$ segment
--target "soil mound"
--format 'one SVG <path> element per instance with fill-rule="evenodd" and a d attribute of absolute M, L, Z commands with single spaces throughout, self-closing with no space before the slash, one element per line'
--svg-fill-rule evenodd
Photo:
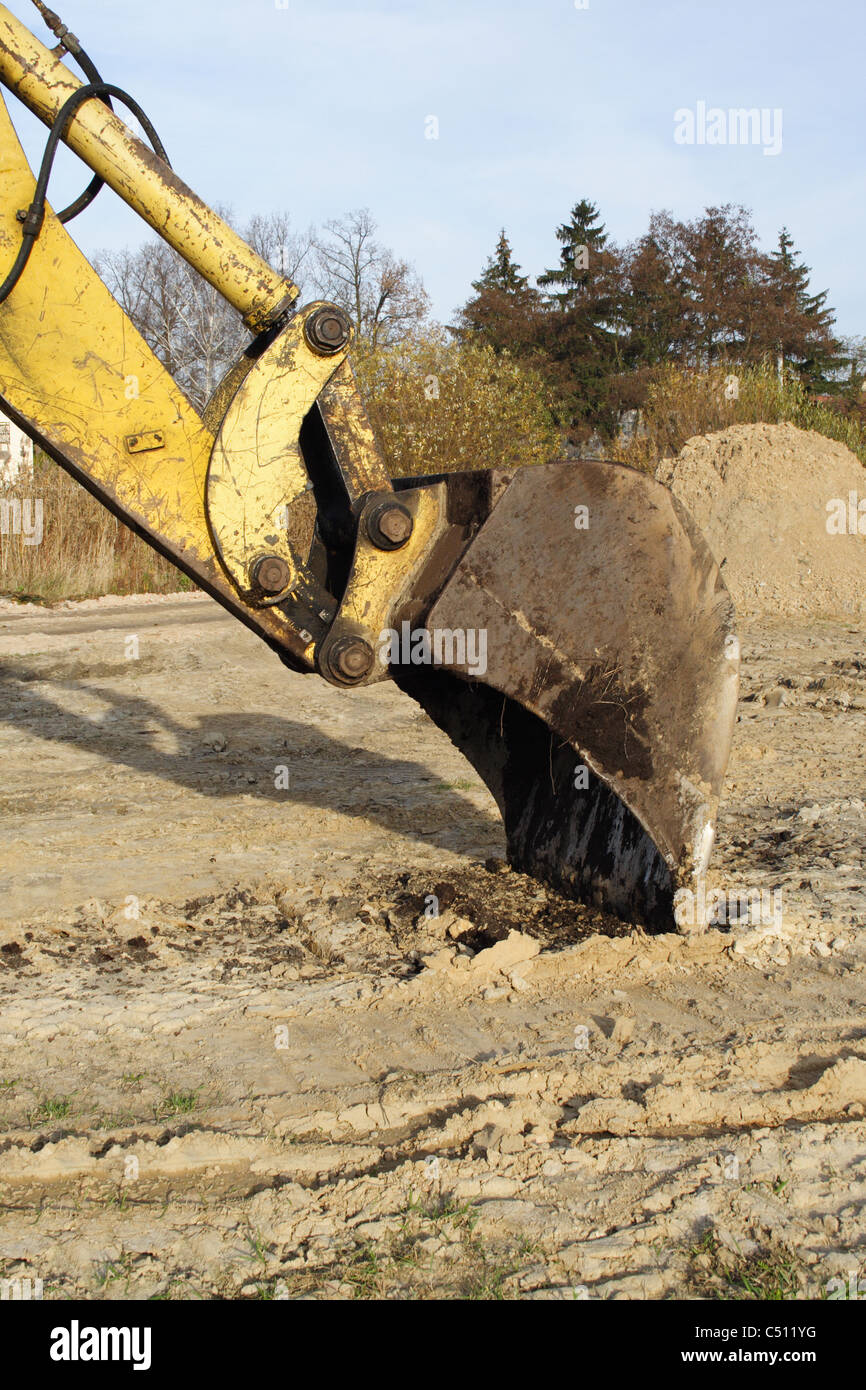
<path fill-rule="evenodd" d="M 866 611 L 866 534 L 849 534 L 849 494 L 855 494 L 853 526 L 857 527 L 856 501 L 866 497 L 866 475 L 857 457 L 841 443 L 788 424 L 744 424 L 688 440 L 678 458 L 661 460 L 655 476 L 672 489 L 698 523 L 719 563 L 738 611 L 755 615 L 860 616 Z M 866 504 L 861 522 L 866 533 Z"/>

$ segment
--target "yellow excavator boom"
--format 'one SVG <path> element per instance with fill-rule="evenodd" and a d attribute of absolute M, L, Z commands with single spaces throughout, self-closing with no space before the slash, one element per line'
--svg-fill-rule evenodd
<path fill-rule="evenodd" d="M 737 649 L 731 605 L 717 566 L 692 522 L 669 492 L 644 474 L 610 463 L 585 463 L 402 479 L 390 479 L 350 368 L 353 327 L 340 306 L 318 301 L 296 309 L 297 288 L 263 261 L 111 108 L 119 100 L 147 121 L 127 93 L 103 81 L 73 34 L 39 2 L 60 46 L 50 51 L 5 7 L 0 5 L 0 82 L 50 130 L 43 168 L 34 176 L 0 99 L 0 397 L 7 412 L 57 463 L 273 648 L 289 666 L 347 688 L 391 678 L 443 727 L 484 777 L 502 808 L 511 860 L 521 868 L 626 917 L 671 926 L 676 891 L 704 874 L 731 739 L 737 690 Z M 44 197 L 53 148 L 60 139 L 117 194 L 239 312 L 252 341 L 199 414 L 96 274 Z M 90 80 L 82 83 L 62 60 L 71 53 Z"/>

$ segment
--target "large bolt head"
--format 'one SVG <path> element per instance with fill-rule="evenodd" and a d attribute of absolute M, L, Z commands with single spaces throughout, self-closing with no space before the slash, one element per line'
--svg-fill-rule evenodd
<path fill-rule="evenodd" d="M 342 350 L 349 341 L 351 330 L 350 321 L 340 309 L 333 305 L 321 306 L 308 316 L 304 325 L 304 332 L 308 345 L 316 352 L 323 355 L 332 355 Z"/>
<path fill-rule="evenodd" d="M 256 562 L 253 573 L 254 583 L 261 591 L 269 595 L 275 595 L 281 593 L 289 584 L 291 577 L 290 567 L 284 559 L 278 556 L 266 556 L 261 558 Z"/>
<path fill-rule="evenodd" d="M 363 638 L 346 636 L 337 639 L 327 653 L 327 664 L 333 676 L 342 683 L 354 684 L 360 681 L 368 675 L 374 665 L 375 657 L 371 646 Z"/>
<path fill-rule="evenodd" d="M 369 514 L 366 525 L 369 537 L 378 548 L 392 550 L 400 548 L 408 542 L 414 528 L 414 522 L 411 514 L 406 507 L 397 502 L 385 501 L 376 506 Z"/>

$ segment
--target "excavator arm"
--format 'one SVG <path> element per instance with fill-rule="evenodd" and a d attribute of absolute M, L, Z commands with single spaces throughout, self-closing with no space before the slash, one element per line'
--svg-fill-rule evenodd
<path fill-rule="evenodd" d="M 339 307 L 318 301 L 296 310 L 297 288 L 270 268 L 139 139 L 105 101 L 117 88 L 84 87 L 62 60 L 78 43 L 41 4 L 62 43 L 52 52 L 0 5 L 0 80 L 239 311 L 252 336 L 247 349 L 199 415 L 127 317 L 49 207 L 34 213 L 36 181 L 0 99 L 0 274 L 11 271 L 0 307 L 0 395 L 5 410 L 51 457 L 148 542 L 273 648 L 290 667 L 347 688 L 392 679 L 448 733 L 491 788 L 502 812 L 514 866 L 627 918 L 669 928 L 677 889 L 690 887 L 706 869 L 732 732 L 737 690 L 737 649 L 731 604 L 715 561 L 687 514 L 668 491 L 642 472 L 594 461 L 391 480 L 350 369 L 353 328 Z M 14 271 L 28 229 L 32 246 L 23 269 Z"/>

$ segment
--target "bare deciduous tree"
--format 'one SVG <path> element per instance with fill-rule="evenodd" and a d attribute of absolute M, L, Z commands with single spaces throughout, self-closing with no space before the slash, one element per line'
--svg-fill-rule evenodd
<path fill-rule="evenodd" d="M 390 343 L 404 337 L 426 317 L 428 298 L 414 269 L 375 241 L 375 224 L 366 210 L 327 224 L 321 237 L 312 228 L 295 232 L 287 213 L 254 217 L 243 231 L 244 238 L 263 259 L 300 287 L 308 299 L 315 293 L 339 303 L 359 325 L 362 340 L 372 345 Z M 250 339 L 238 313 L 195 271 L 160 239 L 153 239 L 134 251 L 105 252 L 95 261 L 96 269 L 157 356 L 197 408 L 202 408 Z M 226 221 L 232 221 L 230 210 L 219 209 Z"/>
<path fill-rule="evenodd" d="M 340 305 L 356 324 L 360 338 L 370 346 L 385 345 L 408 337 L 425 321 L 429 310 L 429 299 L 415 268 L 376 241 L 377 226 L 368 209 L 361 209 L 326 223 L 315 241 L 314 283 L 320 295 Z"/>
<path fill-rule="evenodd" d="M 250 337 L 235 309 L 176 253 L 159 240 L 149 241 L 135 251 L 104 252 L 96 261 L 96 269 L 145 340 L 194 405 L 201 409 Z"/>
<path fill-rule="evenodd" d="M 315 232 L 312 227 L 300 232 L 295 232 L 288 213 L 275 213 L 264 216 L 255 215 L 243 231 L 244 238 L 257 253 L 271 266 L 299 286 L 303 297 L 305 278 L 309 277 L 314 251 Z"/>
<path fill-rule="evenodd" d="M 103 252 L 95 261 L 96 269 L 146 341 L 195 406 L 203 407 L 224 375 L 250 339 L 239 315 L 216 290 L 160 239 L 152 239 L 135 251 Z M 297 284 L 312 253 L 313 231 L 295 232 L 286 213 L 254 217 L 242 234 L 259 255 Z M 232 220 L 230 210 L 218 209 L 227 222 Z"/>

